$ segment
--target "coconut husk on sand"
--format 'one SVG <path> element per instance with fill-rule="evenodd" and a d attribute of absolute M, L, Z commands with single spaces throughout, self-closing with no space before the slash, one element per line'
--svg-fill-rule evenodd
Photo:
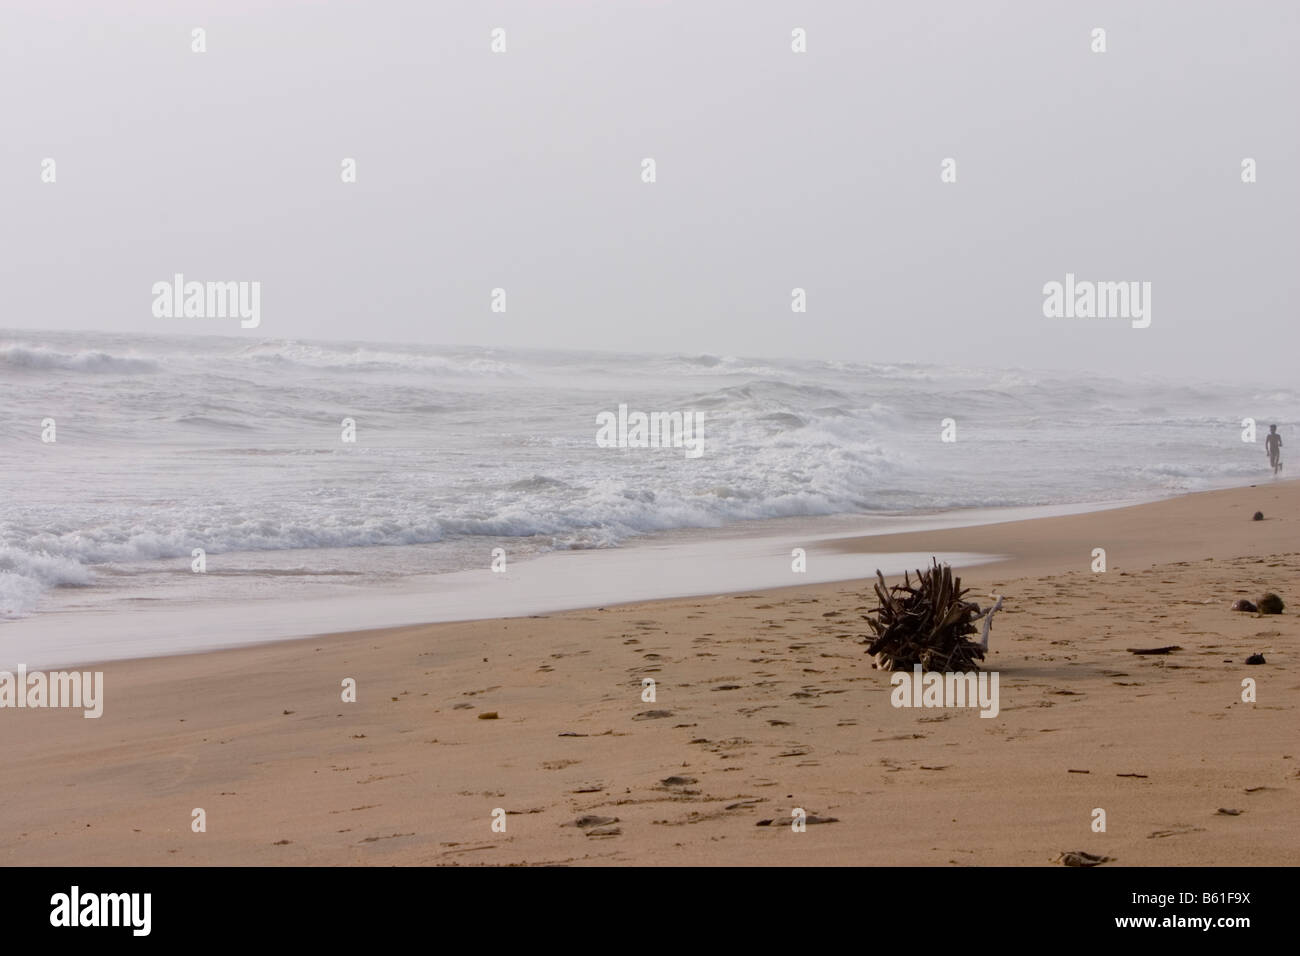
<path fill-rule="evenodd" d="M 1258 611 L 1262 614 L 1281 614 L 1285 605 L 1281 598 L 1275 593 L 1270 592 L 1263 595 L 1258 602 Z"/>

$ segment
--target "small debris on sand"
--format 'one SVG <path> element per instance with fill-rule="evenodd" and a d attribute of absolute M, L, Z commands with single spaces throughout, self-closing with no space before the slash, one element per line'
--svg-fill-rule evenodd
<path fill-rule="evenodd" d="M 1221 815 L 1236 816 L 1241 815 L 1244 811 L 1234 808 L 1222 808 L 1218 808 L 1217 813 Z"/>
<path fill-rule="evenodd" d="M 1071 867 L 1094 867 L 1109 862 L 1114 858 L 1102 855 L 1096 855 L 1082 851 L 1066 851 L 1058 855 L 1052 862 Z"/>
<path fill-rule="evenodd" d="M 588 814 L 578 817 L 574 821 L 560 825 L 566 827 L 571 826 L 586 829 L 608 826 L 620 822 L 618 818 L 601 816 L 592 814 Z"/>
<path fill-rule="evenodd" d="M 649 710 L 637 714 L 633 716 L 632 720 L 638 720 L 661 719 L 673 716 L 672 711 L 666 710 Z"/>
<path fill-rule="evenodd" d="M 1127 648 L 1128 652 L 1138 655 L 1164 655 L 1172 652 L 1182 650 L 1181 646 L 1173 645 L 1153 648 Z"/>
<path fill-rule="evenodd" d="M 1255 653 L 1249 656 L 1245 662 L 1248 665 L 1258 665 L 1265 664 L 1266 660 L 1262 654 Z"/>
<path fill-rule="evenodd" d="M 484 720 L 499 719 L 498 713 L 494 711 L 482 712 L 477 715 L 477 719 Z"/>
<path fill-rule="evenodd" d="M 839 822 L 838 818 L 830 817 L 821 817 L 814 814 L 808 814 L 803 821 L 806 825 L 825 824 Z M 771 827 L 775 821 L 769 818 L 756 821 L 755 826 L 766 827 Z M 795 819 L 791 817 L 791 823 Z"/>
<path fill-rule="evenodd" d="M 1251 601 L 1243 599 L 1237 599 L 1231 606 L 1231 611 L 1236 611 L 1254 613 L 1258 611 L 1257 606 Z"/>
<path fill-rule="evenodd" d="M 1260 511 L 1256 511 L 1253 516 L 1252 520 L 1256 521 L 1260 521 L 1264 520 L 1264 514 Z"/>

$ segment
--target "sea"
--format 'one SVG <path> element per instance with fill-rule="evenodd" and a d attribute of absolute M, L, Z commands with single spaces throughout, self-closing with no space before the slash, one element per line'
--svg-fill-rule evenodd
<path fill-rule="evenodd" d="M 251 338 L 0 330 L 0 648 L 7 625 L 45 615 L 223 602 L 228 606 L 327 596 L 392 593 L 435 576 L 508 570 L 557 551 L 606 554 L 667 541 L 733 541 L 756 529 L 845 531 L 859 524 L 994 509 L 1084 509 L 1270 479 L 1262 440 L 1274 422 L 1291 448 L 1300 406 L 1298 390 L 1065 372 L 681 353 L 649 354 Z M 631 413 L 695 413 L 702 424 L 698 457 L 681 447 L 601 447 L 598 421 L 622 407 Z M 654 565 L 639 564 L 637 595 L 656 592 Z M 1257 421 L 1256 442 L 1242 441 L 1246 418 Z M 499 609 L 485 596 L 480 618 Z"/>

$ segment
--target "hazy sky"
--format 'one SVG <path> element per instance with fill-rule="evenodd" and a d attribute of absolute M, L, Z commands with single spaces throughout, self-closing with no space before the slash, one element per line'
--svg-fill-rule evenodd
<path fill-rule="evenodd" d="M 1300 5 L 1288 2 L 1134 2 L 775 0 L 584 0 L 367 2 L 6 0 L 0 10 L 0 327 L 225 334 L 1051 367 L 1222 379 L 1262 374 L 1278 386 L 1294 380 L 1300 283 L 1297 190 Z M 150 287 L 179 271 L 189 279 L 261 281 L 262 326 L 242 332 L 236 319 L 155 319 Z M 1151 281 L 1153 322 L 1043 318 L 1043 285 L 1070 272 L 1082 279 Z M 791 313 L 791 288 L 807 289 L 808 313 Z M 489 311 L 492 288 L 507 289 L 507 313 Z M 1258 183 L 1241 183 L 1242 158 L 1258 161 Z M 957 183 L 939 181 L 943 158 L 957 160 Z M 506 30 L 507 53 L 490 52 L 492 28 Z M 343 158 L 357 159 L 358 182 L 341 182 Z M 1107 53 L 1089 50 L 1094 27 L 1106 29 Z M 191 53 L 193 28 L 206 29 L 207 53 Z M 807 53 L 791 52 L 793 28 L 807 30 Z M 644 157 L 657 161 L 657 183 L 641 182 Z M 41 161 L 56 160 L 57 182 L 41 183 Z"/>

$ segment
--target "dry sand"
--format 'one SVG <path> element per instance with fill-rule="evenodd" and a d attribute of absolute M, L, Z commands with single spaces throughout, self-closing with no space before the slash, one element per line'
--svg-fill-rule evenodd
<path fill-rule="evenodd" d="M 993 589 L 1006 596 L 986 666 L 1000 673 L 1000 713 L 891 707 L 888 675 L 874 670 L 863 646 L 866 581 L 646 603 L 541 616 L 352 633 L 229 651 L 107 664 L 105 716 L 89 721 L 78 711 L 0 710 L 0 758 L 5 768 L 0 815 L 0 862 L 8 864 L 865 864 L 1046 865 L 1063 851 L 1084 850 L 1113 857 L 1112 865 L 1297 863 L 1300 859 L 1300 744 L 1297 740 L 1300 484 L 1271 483 L 1090 514 L 870 539 L 869 549 L 998 551 L 1015 557 L 962 574 L 977 600 Z M 1278 617 L 1233 613 L 1230 602 L 1274 590 L 1292 605 Z M 836 822 L 791 831 L 794 807 Z M 1183 649 L 1167 656 L 1135 657 L 1126 648 L 1175 644 Z M 357 680 L 358 702 L 340 702 L 340 683 Z M 1241 702 L 1244 677 L 1258 681 L 1258 702 Z M 1107 549 L 1108 571 L 1090 571 L 1095 547 Z M 206 833 L 191 832 L 192 809 L 206 811 Z M 1093 808 L 1106 810 L 1106 833 L 1092 832 Z M 645 677 L 656 680 L 656 703 L 641 701 Z M 506 811 L 506 833 L 491 829 L 496 808 Z M 610 820 L 577 827 L 583 816 Z M 1258 651 L 1268 663 L 1244 665 Z"/>

